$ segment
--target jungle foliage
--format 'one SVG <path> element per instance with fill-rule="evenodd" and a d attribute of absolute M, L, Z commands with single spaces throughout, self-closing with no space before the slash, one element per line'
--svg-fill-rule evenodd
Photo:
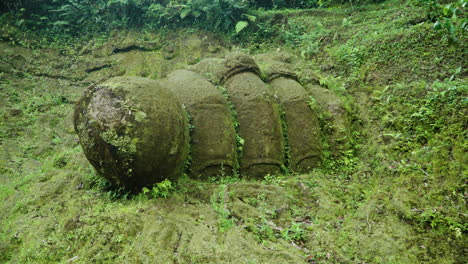
<path fill-rule="evenodd" d="M 105 32 L 113 29 L 132 28 L 154 28 L 194 26 L 199 28 L 226 32 L 234 32 L 234 28 L 237 33 L 256 20 L 256 10 L 261 9 L 294 8 L 314 8 L 346 3 L 353 4 L 359 4 L 373 2 L 382 2 L 382 0 L 241 0 L 132 0 L 7 0 L 0 3 L 0 11 L 3 15 L 15 20 L 16 26 L 22 26 L 34 30 L 43 30 L 51 34 L 64 33 L 72 35 L 87 33 Z"/>
<path fill-rule="evenodd" d="M 459 42 L 460 37 L 465 33 L 468 28 L 468 20 L 466 16 L 466 7 L 468 4 L 467 0 L 450 1 L 438 0 L 416 0 L 415 3 L 425 7 L 427 14 L 427 18 L 433 22 L 434 22 L 434 29 L 441 31 L 446 39 L 451 43 L 455 43 Z"/>

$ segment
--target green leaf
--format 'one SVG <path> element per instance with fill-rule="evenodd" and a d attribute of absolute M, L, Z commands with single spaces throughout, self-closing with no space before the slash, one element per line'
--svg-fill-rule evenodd
<path fill-rule="evenodd" d="M 240 21 L 236 24 L 235 29 L 237 34 L 238 33 L 248 26 L 250 24 L 246 21 Z"/>
<path fill-rule="evenodd" d="M 69 22 L 67 21 L 57 21 L 53 23 L 52 24 L 52 25 L 57 26 L 69 25 Z"/>
<path fill-rule="evenodd" d="M 201 14 L 201 12 L 197 10 L 194 10 L 192 13 L 195 18 L 198 18 Z"/>
<path fill-rule="evenodd" d="M 255 22 L 257 18 L 256 16 L 244 14 L 245 18 L 246 16 L 247 18 L 250 22 Z"/>
<path fill-rule="evenodd" d="M 244 140 L 243 138 L 239 137 L 238 136 L 238 141 L 239 145 L 243 146 L 245 141 Z"/>
<path fill-rule="evenodd" d="M 23 19 L 18 20 L 15 24 L 17 25 L 15 26 L 20 26 L 26 21 Z"/>
<path fill-rule="evenodd" d="M 191 11 L 191 9 L 189 8 L 184 8 L 181 12 L 180 14 L 180 18 L 183 19 L 189 15 Z"/>

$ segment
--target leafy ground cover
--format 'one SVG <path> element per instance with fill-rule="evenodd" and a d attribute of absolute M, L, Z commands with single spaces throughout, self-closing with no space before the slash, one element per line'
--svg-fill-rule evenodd
<path fill-rule="evenodd" d="M 457 36 L 459 42 L 451 43 L 443 32 L 434 29 L 434 21 L 428 17 L 424 8 L 395 1 L 388 1 L 380 4 L 327 9 L 266 11 L 259 14 L 255 22 L 230 39 L 191 29 L 179 30 L 174 36 L 166 32 L 118 32 L 102 38 L 94 37 L 91 43 L 55 44 L 48 48 L 30 48 L 31 39 L 18 37 L 20 31 L 4 24 L 2 30 L 4 40 L 16 40 L 16 44 L 1 42 L 0 73 L 0 201 L 0 263 L 90 263 L 108 263 L 150 262 L 171 263 L 464 263 L 467 257 L 466 190 L 468 156 L 467 133 L 466 33 Z M 72 126 L 73 105 L 87 85 L 113 75 L 125 74 L 159 78 L 172 70 L 197 61 L 213 52 L 220 54 L 227 49 L 241 49 L 254 54 L 277 49 L 288 51 L 296 56 L 296 69 L 305 85 L 318 83 L 340 95 L 353 122 L 354 133 L 347 148 L 337 155 L 325 149 L 327 157 L 322 167 L 308 174 L 268 176 L 262 181 L 250 181 L 230 176 L 205 182 L 183 178 L 178 182 L 162 182 L 133 196 L 111 188 L 97 176 L 83 155 Z M 322 131 L 331 130 L 326 117 L 321 116 Z M 169 47 L 183 46 L 174 54 Z"/>

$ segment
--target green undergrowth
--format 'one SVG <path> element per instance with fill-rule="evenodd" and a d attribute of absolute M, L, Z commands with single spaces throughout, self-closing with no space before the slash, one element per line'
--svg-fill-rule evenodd
<path fill-rule="evenodd" d="M 286 51 L 292 51 L 299 59 L 296 68 L 303 83 L 317 82 L 340 95 L 351 118 L 355 127 L 353 134 L 347 141 L 348 147 L 339 159 L 333 158 L 327 138 L 323 139 L 325 159 L 323 171 L 346 191 L 347 216 L 352 210 L 353 220 L 362 219 L 370 237 L 379 235 L 374 248 L 365 246 L 362 250 L 385 251 L 387 246 L 403 238 L 411 245 L 419 244 L 419 249 L 411 248 L 406 255 L 369 258 L 371 263 L 410 263 L 423 262 L 462 263 L 465 255 L 462 248 L 466 246 L 466 207 L 464 203 L 466 188 L 466 97 L 466 61 L 460 58 L 466 53 L 466 40 L 451 44 L 440 30 L 434 29 L 434 21 L 429 19 L 425 9 L 409 4 L 395 5 L 391 0 L 386 3 L 346 9 L 274 12 L 260 19 L 256 29 L 242 35 L 255 52 L 262 52 L 279 46 Z M 333 127 L 328 113 L 318 112 L 323 135 L 332 135 Z M 373 227 L 377 222 L 386 227 L 386 231 Z M 466 31 L 458 34 L 461 39 L 466 39 Z M 351 250 L 346 255 L 361 255 Z M 318 107 L 311 97 L 311 107 Z M 352 240 L 358 238 L 354 236 L 345 238 Z M 355 222 L 356 228 L 361 225 Z"/>
<path fill-rule="evenodd" d="M 288 128 L 286 120 L 286 113 L 283 106 L 281 104 L 277 104 L 279 105 L 280 119 L 282 130 L 284 155 L 283 162 L 281 170 L 282 173 L 286 175 L 289 174 L 290 167 L 291 163 L 291 159 L 290 146 L 288 134 Z"/>
<path fill-rule="evenodd" d="M 467 231 L 466 218 L 462 205 L 466 188 L 467 172 L 467 147 L 466 116 L 468 89 L 468 85 L 460 80 L 447 80 L 443 82 L 437 81 L 430 84 L 424 82 L 412 83 L 406 85 L 398 84 L 386 88 L 375 100 L 384 128 L 384 132 L 379 139 L 392 156 L 393 164 L 388 164 L 390 172 L 397 175 L 407 175 L 396 182 L 397 186 L 412 185 L 415 190 L 405 198 L 418 202 L 410 218 L 419 223 L 423 227 L 428 227 L 451 237 L 460 239 Z M 417 197 L 423 193 L 423 197 Z"/>
<path fill-rule="evenodd" d="M 451 44 L 443 37 L 443 33 L 433 28 L 434 23 L 427 18 L 427 11 L 423 7 L 415 6 L 408 2 L 388 1 L 380 4 L 356 7 L 319 9 L 307 12 L 299 11 L 290 11 L 286 13 L 279 11 L 266 15 L 258 21 L 255 28 L 238 37 L 248 46 L 259 51 L 268 50 L 279 46 L 285 50 L 292 50 L 299 57 L 303 58 L 305 62 L 320 73 L 335 76 L 346 77 L 345 87 L 349 88 L 360 82 L 367 82 L 375 84 L 384 84 L 402 81 L 411 81 L 421 79 L 428 80 L 443 79 L 449 77 L 455 73 L 461 76 L 466 76 L 466 62 L 458 59 L 466 52 L 466 31 L 459 36 L 460 40 L 459 44 Z M 456 70 L 461 67 L 461 72 Z"/>
<path fill-rule="evenodd" d="M 82 32 L 93 33 L 100 33 L 113 30 L 132 29 L 151 29 L 191 27 L 232 33 L 238 33 L 256 21 L 257 15 L 265 9 L 322 7 L 340 4 L 362 4 L 383 1 L 381 0 L 290 0 L 286 1 L 264 0 L 237 1 L 229 0 L 218 0 L 214 1 L 206 0 L 164 0 L 160 1 L 146 0 L 127 0 L 117 1 L 97 0 L 93 1 L 81 0 L 42 0 L 38 1 L 30 0 L 16 1 L 7 0 L 0 2 L 0 21 L 4 20 L 25 30 L 40 32 L 43 37 L 52 38 L 56 35 L 68 37 L 79 36 Z"/>

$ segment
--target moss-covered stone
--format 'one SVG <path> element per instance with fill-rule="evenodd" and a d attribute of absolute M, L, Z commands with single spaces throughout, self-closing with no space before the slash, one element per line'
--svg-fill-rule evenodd
<path fill-rule="evenodd" d="M 283 107 L 285 116 L 285 120 L 288 130 L 288 139 L 290 154 L 290 168 L 296 172 L 306 172 L 312 168 L 317 167 L 320 162 L 322 156 L 322 152 L 320 131 L 320 127 L 317 114 L 308 104 L 309 98 L 307 93 L 301 85 L 296 81 L 292 79 L 283 77 L 277 77 L 269 83 L 276 93 Z"/>
<path fill-rule="evenodd" d="M 244 141 L 242 157 L 240 159 L 240 166 L 241 172 L 244 176 L 258 178 L 266 175 L 279 173 L 280 169 L 283 164 L 284 153 L 283 139 L 280 118 L 279 107 L 270 90 L 263 82 L 256 73 L 250 72 L 241 72 L 228 79 L 225 85 L 234 106 L 236 110 L 239 124 L 239 135 Z"/>
<path fill-rule="evenodd" d="M 221 84 L 224 74 L 225 70 L 223 66 L 224 60 L 225 59 L 219 58 L 207 58 L 194 65 L 188 66 L 187 69 L 198 73 L 214 84 L 218 85 Z"/>
<path fill-rule="evenodd" d="M 320 130 L 317 113 L 309 105 L 309 94 L 298 81 L 298 79 L 290 64 L 291 58 L 287 53 L 266 53 L 268 54 L 257 55 L 256 60 L 260 65 L 262 72 L 265 76 L 283 108 L 285 125 L 287 128 L 287 137 L 289 146 L 290 170 L 297 172 L 306 172 L 312 168 L 317 167 L 321 159 L 322 153 Z"/>
<path fill-rule="evenodd" d="M 256 73 L 260 76 L 260 69 L 251 56 L 240 52 L 233 52 L 235 53 L 228 54 L 225 59 L 217 58 L 210 58 L 203 60 L 199 63 L 194 65 L 187 68 L 200 74 L 215 84 L 222 85 L 227 79 L 236 74 L 242 72 L 246 71 L 250 71 Z"/>
<path fill-rule="evenodd" d="M 86 90 L 84 95 L 77 103 L 75 110 L 74 125 L 79 137 L 85 155 L 97 171 L 112 183 L 130 189 L 138 188 L 156 183 L 165 179 L 176 179 L 182 172 L 184 162 L 188 152 L 188 127 L 184 110 L 176 97 L 167 88 L 167 83 L 136 77 L 115 77 L 101 84 L 93 85 Z"/>
<path fill-rule="evenodd" d="M 315 100 L 324 116 L 330 123 L 332 127 L 331 134 L 328 139 L 332 153 L 336 155 L 345 150 L 351 134 L 351 122 L 343 102 L 338 95 L 333 92 L 318 85 L 311 84 L 305 86 L 306 89 Z"/>
<path fill-rule="evenodd" d="M 289 53 L 283 52 L 272 52 L 268 53 L 260 54 L 255 56 L 255 59 L 259 66 L 261 70 L 262 74 L 267 81 L 270 81 L 278 77 L 288 77 L 295 80 L 298 80 L 298 78 L 292 67 L 292 57 Z"/>
<path fill-rule="evenodd" d="M 207 59 L 202 61 L 196 65 L 190 67 L 190 69 L 199 73 L 215 84 L 220 85 L 224 85 L 237 113 L 237 117 L 239 124 L 239 136 L 244 141 L 240 163 L 241 174 L 248 177 L 262 177 L 268 174 L 275 174 L 279 172 L 284 160 L 284 149 L 282 132 L 280 118 L 279 107 L 270 90 L 259 77 L 260 73 L 260 69 L 252 57 L 246 54 L 238 52 L 234 52 L 226 56 L 226 59 Z"/>
<path fill-rule="evenodd" d="M 240 53 L 233 53 L 226 57 L 225 65 L 227 69 L 225 86 L 236 109 L 240 126 L 239 133 L 244 140 L 243 154 L 240 161 L 241 173 L 247 176 L 256 177 L 261 177 L 267 174 L 275 174 L 279 172 L 280 168 L 283 164 L 284 152 L 283 140 L 280 119 L 279 107 L 274 98 L 272 93 L 259 77 L 259 68 L 251 56 Z"/>
<path fill-rule="evenodd" d="M 236 162 L 236 142 L 234 125 L 228 104 L 222 93 L 212 84 L 198 74 L 194 72 L 186 70 L 178 70 L 168 75 L 167 80 L 171 83 L 170 88 L 179 99 L 186 107 L 194 127 L 191 136 L 191 173 L 194 177 L 207 179 L 222 173 L 231 174 Z"/>

